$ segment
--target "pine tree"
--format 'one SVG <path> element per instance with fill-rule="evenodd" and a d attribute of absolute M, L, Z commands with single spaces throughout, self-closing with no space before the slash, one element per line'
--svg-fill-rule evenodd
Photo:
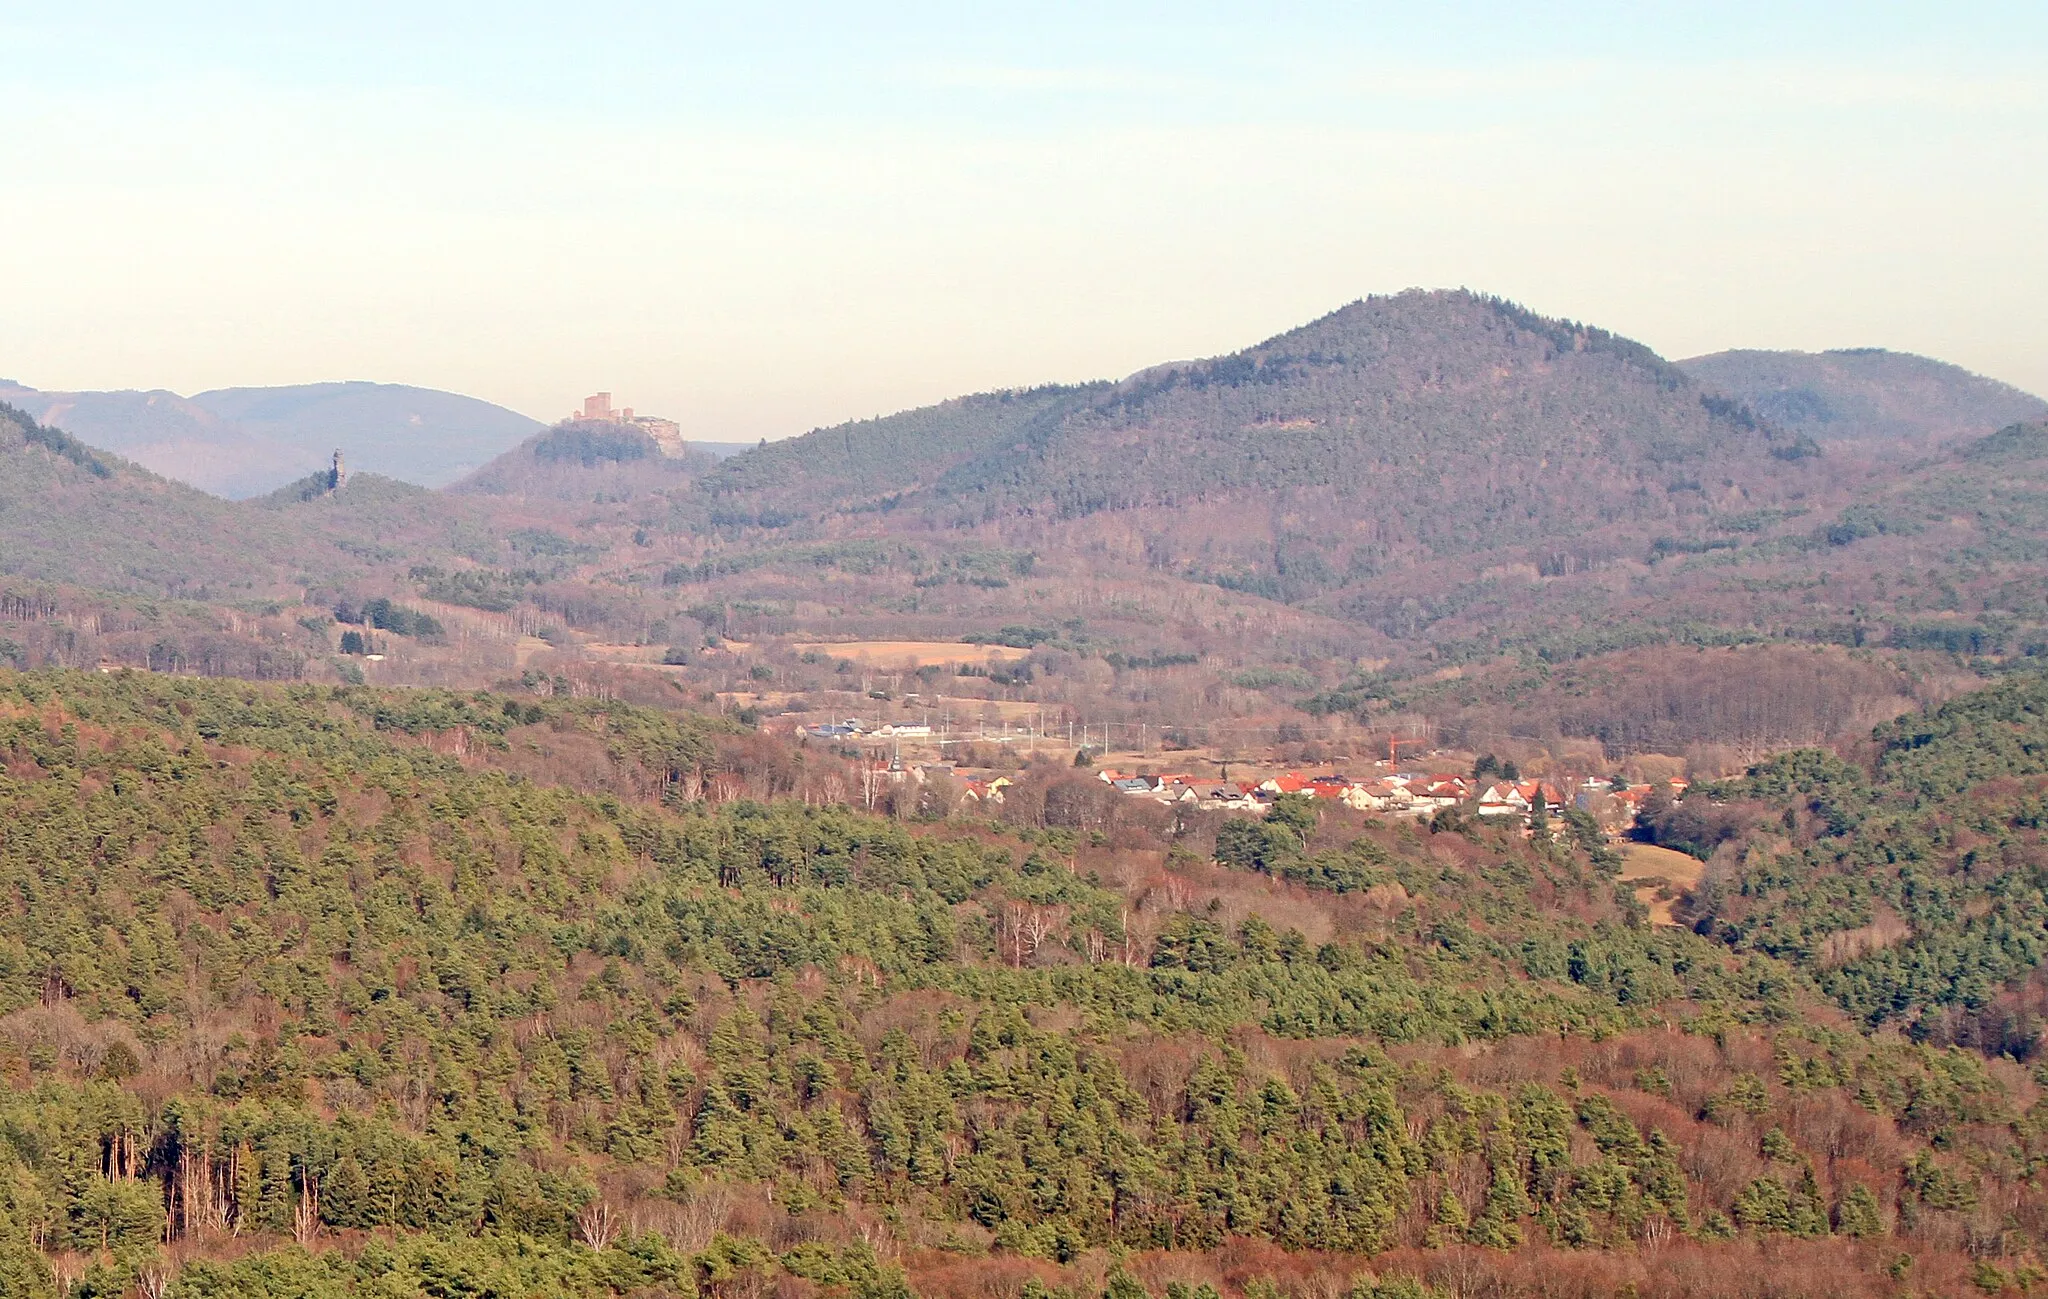
<path fill-rule="evenodd" d="M 1873 1238 L 1883 1235 L 1885 1231 L 1878 1200 L 1868 1187 L 1860 1183 L 1852 1183 L 1835 1208 L 1835 1230 L 1844 1235 L 1857 1238 Z"/>
<path fill-rule="evenodd" d="M 321 1187 L 321 1207 L 323 1217 L 332 1224 L 343 1227 L 368 1227 L 376 1222 L 374 1201 L 368 1175 L 352 1152 L 343 1155 L 328 1174 Z"/>
<path fill-rule="evenodd" d="M 1825 1204 L 1821 1196 L 1812 1162 L 1807 1162 L 1803 1165 L 1800 1179 L 1790 1198 L 1788 1221 L 1788 1229 L 1793 1235 L 1805 1238 L 1818 1238 L 1829 1234 L 1829 1220 Z"/>
<path fill-rule="evenodd" d="M 1734 1205 L 1734 1218 L 1742 1227 L 1758 1234 L 1776 1234 L 1790 1231 L 1793 1223 L 1792 1198 L 1782 1183 L 1773 1177 L 1762 1177 L 1750 1182 L 1738 1196 Z"/>

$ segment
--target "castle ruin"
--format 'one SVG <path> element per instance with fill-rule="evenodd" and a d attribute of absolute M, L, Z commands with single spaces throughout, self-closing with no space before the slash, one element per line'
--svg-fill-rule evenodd
<path fill-rule="evenodd" d="M 632 407 L 613 409 L 611 392 L 600 392 L 586 397 L 580 411 L 573 412 L 564 423 L 598 423 L 629 426 L 647 434 L 664 457 L 679 458 L 688 450 L 678 424 L 673 421 L 656 417 L 637 415 Z"/>

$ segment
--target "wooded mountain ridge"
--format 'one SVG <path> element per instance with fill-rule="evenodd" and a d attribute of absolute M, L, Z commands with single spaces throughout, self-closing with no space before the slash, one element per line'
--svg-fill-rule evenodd
<path fill-rule="evenodd" d="M 1364 300 L 1240 353 L 1146 370 L 1124 381 L 983 394 L 757 447 L 726 459 L 656 456 L 624 435 L 607 451 L 573 426 L 540 432 L 447 491 L 428 492 L 366 472 L 334 485 L 320 473 L 256 501 L 220 502 L 97 452 L 54 449 L 64 435 L 21 413 L 0 466 L 0 568 L 62 589 L 24 595 L 24 607 L 66 607 L 63 634 L 48 620 L 10 632 L 25 662 L 263 663 L 261 674 L 347 675 L 329 610 L 377 601 L 421 610 L 439 639 L 384 632 L 387 680 L 498 681 L 537 652 L 576 661 L 586 645 L 648 647 L 704 690 L 761 667 L 798 686 L 817 674 L 795 664 L 807 639 L 942 642 L 997 637 L 1047 650 L 1031 672 L 1034 697 L 1136 720 L 1168 692 L 1180 713 L 1376 713 L 1435 697 L 1416 685 L 1437 674 L 1581 660 L 1654 645 L 1829 644 L 1997 662 L 2048 648 L 2048 497 L 2038 425 L 1940 435 L 2031 401 L 1936 364 L 1884 354 L 1828 354 L 1743 388 L 1762 402 L 1794 379 L 1852 415 L 1788 428 L 1629 340 L 1473 293 L 1414 293 Z M 742 639 L 793 662 L 691 656 L 717 638 Z M 1132 677 L 1130 663 L 1188 665 L 1177 675 Z M 1891 412 L 1919 432 L 1892 433 L 1868 411 Z M 1053 656 L 1108 669 L 1060 676 Z M 1960 394 L 1938 428 L 1943 383 Z"/>
<path fill-rule="evenodd" d="M 2019 576 L 2038 562 L 2045 523 L 2034 462 L 2021 453 L 1993 478 L 1979 455 L 1940 442 L 1925 399 L 1931 386 L 1953 382 L 1960 396 L 1940 428 L 1984 438 L 2002 416 L 2040 403 L 1918 358 L 1860 357 L 1835 404 L 1919 410 L 1917 432 L 1869 455 L 1890 425 L 1836 419 L 1829 442 L 1782 426 L 1627 340 L 1465 292 L 1369 299 L 1235 356 L 1149 370 L 1121 383 L 996 393 L 817 432 L 729 459 L 670 509 L 669 530 L 705 539 L 693 572 L 730 597 L 773 600 L 777 582 L 738 555 L 875 538 L 974 538 L 1038 556 L 1036 573 L 1077 588 L 1127 577 L 1245 593 L 1295 609 L 1303 633 L 1356 654 L 1398 656 L 1422 643 L 1481 655 L 1519 646 L 1572 654 L 1622 631 L 1674 635 L 1674 614 L 1739 635 L 1787 630 L 1830 638 L 1852 623 L 1881 638 L 1918 621 L 2038 626 Z M 1944 592 L 1939 609 L 1898 597 L 1898 587 L 1931 579 Z M 1902 392 L 1886 406 L 1868 393 L 1901 373 Z M 1828 453 L 1854 427 L 1860 451 Z"/>

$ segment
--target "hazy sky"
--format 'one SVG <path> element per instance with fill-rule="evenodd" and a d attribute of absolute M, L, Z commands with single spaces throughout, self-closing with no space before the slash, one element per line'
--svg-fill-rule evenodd
<path fill-rule="evenodd" d="M 551 419 L 598 387 L 707 439 L 773 437 L 987 387 L 1120 375 L 1162 360 L 1234 350 L 1368 293 L 1465 284 L 1633 335 L 1672 357 L 1729 347 L 1886 346 L 1928 353 L 2048 394 L 2048 4 L 1250 4 L 806 5 L 352 3 L 321 6 L 0 1 L 0 375 L 44 388 L 211 387 L 362 377 L 457 389 Z"/>

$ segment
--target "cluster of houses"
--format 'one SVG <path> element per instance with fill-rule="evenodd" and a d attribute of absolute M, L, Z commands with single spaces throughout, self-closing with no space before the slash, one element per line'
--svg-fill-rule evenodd
<path fill-rule="evenodd" d="M 1569 807 L 1585 811 L 1611 831 L 1632 827 L 1657 785 L 1624 783 L 1596 777 L 1575 781 L 1481 779 L 1452 774 L 1390 771 L 1358 780 L 1337 772 L 1307 775 L 1294 771 L 1247 781 L 1176 774 L 1140 774 L 1101 768 L 1096 777 L 1120 794 L 1193 810 L 1219 810 L 1264 814 L 1279 796 L 1294 794 L 1328 800 L 1358 812 L 1425 819 L 1447 809 L 1459 809 L 1481 818 L 1512 818 L 1526 826 L 1542 813 L 1555 814 Z M 900 755 L 875 759 L 867 773 L 877 780 L 922 782 L 938 774 L 958 779 L 965 800 L 985 805 L 1001 805 L 1013 781 L 1006 776 L 974 779 L 948 761 L 905 763 Z M 819 740 L 925 739 L 933 735 L 930 725 L 912 724 L 869 726 L 856 718 L 805 727 L 804 734 Z M 1682 796 L 1688 783 L 1674 778 L 1664 786 L 1673 797 Z"/>
<path fill-rule="evenodd" d="M 1393 774 L 1360 781 L 1337 774 L 1305 776 L 1295 771 L 1253 782 L 1197 778 L 1174 774 L 1148 776 L 1105 770 L 1098 777 L 1120 792 L 1169 804 L 1186 804 L 1201 809 L 1264 811 L 1282 794 L 1298 794 L 1335 801 L 1356 811 L 1425 814 L 1471 801 L 1472 782 L 1453 776 Z"/>
<path fill-rule="evenodd" d="M 1461 776 L 1426 773 L 1395 773 L 1358 780 L 1339 774 L 1305 776 L 1295 771 L 1253 782 L 1195 778 L 1178 774 L 1139 775 L 1105 769 L 1098 777 L 1123 794 L 1206 810 L 1238 810 L 1264 813 L 1281 794 L 1296 794 L 1331 800 L 1353 810 L 1399 816 L 1428 817 L 1443 809 L 1464 808 L 1481 817 L 1515 817 L 1526 822 L 1540 810 L 1556 812 L 1570 806 L 1592 813 L 1604 822 L 1632 825 L 1653 788 L 1650 784 L 1630 785 L 1594 778 L 1569 786 L 1570 793 L 1547 781 L 1499 781 L 1483 785 Z M 1683 792 L 1684 781 L 1672 781 L 1673 793 Z"/>
<path fill-rule="evenodd" d="M 827 741 L 842 741 L 858 739 L 928 739 L 934 735 L 933 728 L 928 724 L 904 724 L 886 723 L 873 727 L 867 726 L 861 719 L 851 718 L 842 722 L 811 725 L 803 728 L 804 736 Z"/>

